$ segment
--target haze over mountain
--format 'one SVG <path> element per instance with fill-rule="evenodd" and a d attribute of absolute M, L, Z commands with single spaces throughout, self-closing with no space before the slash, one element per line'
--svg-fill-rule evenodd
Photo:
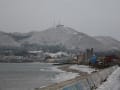
<path fill-rule="evenodd" d="M 96 36 L 100 35 L 105 36 L 111 36 L 119 40 L 120 40 L 120 24 L 119 26 L 120 20 L 120 0 L 0 0 L 0 30 L 8 32 L 17 32 L 15 31 L 22 32 L 28 32 L 32 30 L 36 30 L 40 31 L 46 29 L 46 28 L 56 24 L 58 24 L 58 22 L 60 22 L 67 26 L 69 26 L 76 29 L 80 32 L 83 32 L 89 35 Z"/>
<path fill-rule="evenodd" d="M 10 36 L 11 35 L 6 34 L 8 33 L 0 32 L 0 46 L 5 47 L 19 47 L 20 45 L 21 44 L 17 42 L 14 40 L 15 39 Z"/>
<path fill-rule="evenodd" d="M 107 50 L 109 49 L 105 46 L 103 44 L 92 37 L 85 34 L 81 32 L 79 32 L 69 27 L 66 27 L 62 25 L 58 25 L 55 27 L 49 28 L 46 30 L 38 32 L 33 32 L 32 36 L 28 38 L 21 41 L 23 43 L 28 42 L 26 43 L 32 44 L 47 45 L 63 45 L 69 49 L 77 49 L 75 48 L 82 50 L 84 50 L 88 48 L 94 48 L 96 50 Z"/>
<path fill-rule="evenodd" d="M 120 41 L 117 40 L 109 36 L 96 36 L 96 38 L 95 36 L 96 40 L 100 41 L 102 43 L 112 49 L 118 50 L 119 48 L 120 50 Z"/>
<path fill-rule="evenodd" d="M 62 45 L 66 47 L 67 49 L 71 49 L 86 50 L 88 48 L 94 48 L 95 51 L 104 51 L 114 49 L 120 49 L 120 42 L 112 38 L 108 37 L 92 37 L 84 33 L 80 32 L 77 31 L 72 28 L 68 27 L 66 27 L 63 25 L 57 25 L 56 27 L 52 27 L 42 31 L 37 31 L 26 33 L 6 33 L 0 32 L 0 46 L 4 45 L 5 46 L 20 46 L 26 43 L 28 44 L 41 45 Z"/>

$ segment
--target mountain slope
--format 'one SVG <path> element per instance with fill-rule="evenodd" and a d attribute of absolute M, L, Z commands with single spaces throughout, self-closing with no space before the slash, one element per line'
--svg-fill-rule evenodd
<path fill-rule="evenodd" d="M 61 27 L 52 27 L 54 28 L 50 28 L 46 30 L 39 32 L 33 32 L 32 36 L 29 38 L 23 41 L 26 41 L 30 43 L 43 44 L 51 45 L 56 44 L 60 44 L 61 42 L 61 44 L 65 43 L 65 41 L 72 37 L 74 35 L 73 32 L 76 33 L 78 32 L 73 30 L 74 29 L 69 28 L 65 27 L 67 28 Z"/>
<path fill-rule="evenodd" d="M 77 49 L 84 50 L 88 48 L 94 48 L 95 51 L 103 51 L 115 49 L 116 50 L 120 49 L 120 41 L 118 41 L 111 37 L 100 36 L 96 37 L 92 37 L 84 33 L 80 32 L 77 31 L 69 27 L 65 27 L 62 25 L 58 25 L 58 26 L 46 29 L 47 30 L 36 32 L 38 31 L 26 33 L 8 33 L 0 32 L 0 46 L 14 47 L 18 47 L 22 45 L 20 44 L 24 44 L 25 46 L 25 43 L 30 44 L 41 45 L 45 46 L 43 45 L 62 45 L 69 49 Z"/>
<path fill-rule="evenodd" d="M 94 48 L 95 51 L 102 51 L 109 50 L 106 45 L 104 45 L 100 42 L 95 39 L 94 38 L 87 35 L 82 36 L 84 37 L 79 38 L 79 34 L 78 36 L 75 36 L 68 40 L 70 41 L 67 41 L 67 45 L 72 47 L 73 45 L 75 49 L 75 47 L 82 49 L 80 50 L 84 50 L 88 48 Z"/>
<path fill-rule="evenodd" d="M 57 27 L 53 27 L 43 31 L 38 32 L 34 32 L 31 37 L 24 40 L 23 39 L 22 43 L 28 42 L 26 43 L 32 44 L 47 45 L 57 45 L 61 44 L 65 46 L 69 49 L 73 49 L 78 48 L 82 50 L 84 50 L 88 48 L 93 48 L 97 50 L 107 50 L 106 46 L 103 45 L 103 44 L 92 37 L 85 34 L 77 31 L 71 28 L 62 26 L 55 26 Z"/>
<path fill-rule="evenodd" d="M 19 47 L 21 45 L 19 43 L 14 40 L 11 36 L 6 33 L 2 32 L 0 32 L 0 46 L 4 47 L 2 46 L 7 47 Z"/>
<path fill-rule="evenodd" d="M 109 36 L 98 36 L 94 38 L 97 38 L 95 39 L 99 41 L 110 48 L 113 49 L 117 50 L 120 49 L 120 41 L 117 40 Z"/>

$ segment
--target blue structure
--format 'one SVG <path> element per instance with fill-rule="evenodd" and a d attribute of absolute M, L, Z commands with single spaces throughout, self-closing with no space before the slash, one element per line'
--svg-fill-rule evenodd
<path fill-rule="evenodd" d="M 98 56 L 94 55 L 90 58 L 90 63 L 95 64 L 97 63 L 97 57 Z"/>

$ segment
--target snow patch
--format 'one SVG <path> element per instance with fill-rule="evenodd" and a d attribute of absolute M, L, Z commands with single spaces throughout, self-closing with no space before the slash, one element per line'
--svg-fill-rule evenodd
<path fill-rule="evenodd" d="M 43 88 L 48 86 L 42 86 L 39 88 Z"/>
<path fill-rule="evenodd" d="M 120 90 L 120 67 L 114 71 L 109 77 L 106 82 L 105 82 L 97 89 L 95 90 Z"/>

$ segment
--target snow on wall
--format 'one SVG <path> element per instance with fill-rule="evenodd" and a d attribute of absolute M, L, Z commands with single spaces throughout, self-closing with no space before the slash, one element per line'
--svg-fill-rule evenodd
<path fill-rule="evenodd" d="M 113 75 L 110 75 L 106 82 L 101 85 L 97 90 L 120 90 L 120 66 L 119 68 L 115 70 L 112 74 Z"/>

